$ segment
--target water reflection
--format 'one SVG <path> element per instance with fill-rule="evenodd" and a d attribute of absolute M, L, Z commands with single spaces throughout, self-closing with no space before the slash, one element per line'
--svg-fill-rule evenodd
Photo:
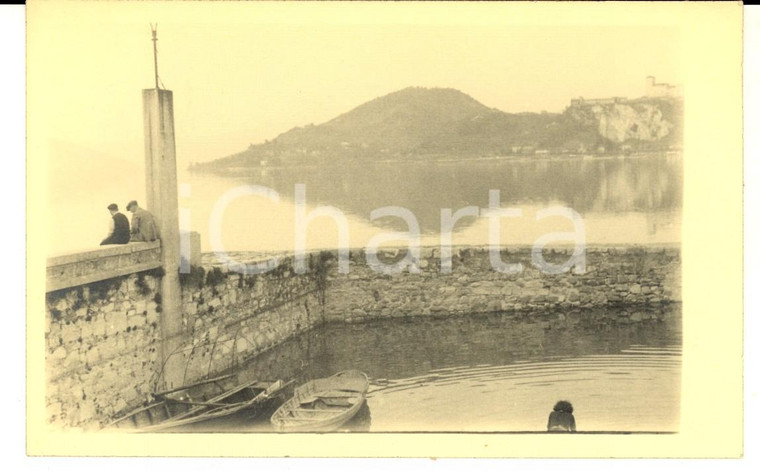
<path fill-rule="evenodd" d="M 353 367 L 370 375 L 367 410 L 348 427 L 353 431 L 545 431 L 548 410 L 560 399 L 572 400 L 579 431 L 629 431 L 670 432 L 678 430 L 680 397 L 681 333 L 680 305 L 648 310 L 636 309 L 599 310 L 524 316 L 500 314 L 442 318 L 413 318 L 376 321 L 363 324 L 328 324 L 294 338 L 240 367 L 262 378 L 295 378 L 297 384 Z M 223 431 L 269 431 L 268 422 L 228 419 L 216 429 Z"/>
<path fill-rule="evenodd" d="M 353 418 L 343 426 L 343 430 L 351 432 L 368 432 L 371 428 L 372 419 L 369 405 L 366 401 Z"/>
<path fill-rule="evenodd" d="M 525 212 L 522 218 L 503 218 L 504 243 L 532 244 L 541 235 L 551 232 L 571 230 L 565 218 L 551 218 L 537 223 L 535 211 L 556 205 L 570 206 L 582 215 L 586 228 L 586 240 L 590 243 L 680 243 L 682 164 L 680 156 L 652 155 L 620 158 L 576 158 L 497 160 L 424 163 L 365 163 L 359 165 L 231 170 L 221 176 L 180 171 L 178 182 L 186 185 L 178 202 L 183 215 L 182 228 L 200 232 L 203 252 L 212 251 L 212 231 L 218 231 L 227 251 L 291 252 L 295 248 L 294 184 L 306 184 L 307 211 L 319 205 L 332 205 L 347 215 L 350 232 L 350 246 L 364 248 L 372 237 L 389 229 L 408 230 L 404 221 L 397 218 L 382 218 L 373 222 L 369 219 L 370 211 L 386 206 L 401 206 L 412 211 L 429 245 L 439 245 L 441 208 L 488 207 L 488 190 L 500 189 L 502 205 L 520 208 Z M 56 233 L 50 239 L 49 254 L 97 248 L 108 220 L 103 207 L 114 199 L 114 189 L 97 188 L 86 192 L 71 192 L 54 182 L 50 188 L 49 220 Z M 226 207 L 221 227 L 211 227 L 209 222 L 213 209 L 227 191 L 244 184 L 262 185 L 276 190 L 281 197 L 279 202 L 253 197 L 238 198 Z M 454 243 L 476 245 L 488 244 L 488 221 L 484 218 L 464 217 L 456 223 Z M 309 223 L 306 246 L 310 249 L 334 248 L 338 241 L 335 223 L 328 218 L 316 218 Z M 72 224 L 71 214 L 89 214 Z"/>
<path fill-rule="evenodd" d="M 500 189 L 503 206 L 551 202 L 570 206 L 582 214 L 589 212 L 670 212 L 681 207 L 682 162 L 661 154 L 639 157 L 586 159 L 580 158 L 501 160 L 483 160 L 463 162 L 405 163 L 368 163 L 321 167 L 279 168 L 228 172 L 224 174 L 239 184 L 247 183 L 268 186 L 290 200 L 294 198 L 294 183 L 305 183 L 307 190 L 307 201 L 312 204 L 332 205 L 366 220 L 373 209 L 393 205 L 408 208 L 416 215 L 422 231 L 428 233 L 440 230 L 440 208 L 456 209 L 470 205 L 488 207 L 488 189 Z M 462 229 L 473 223 L 474 219 L 466 218 L 458 227 Z M 396 229 L 406 230 L 406 226 L 395 224 L 392 220 L 385 223 Z"/>

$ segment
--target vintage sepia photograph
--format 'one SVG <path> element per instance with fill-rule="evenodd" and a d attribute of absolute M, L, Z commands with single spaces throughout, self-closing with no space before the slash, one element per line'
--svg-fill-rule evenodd
<path fill-rule="evenodd" d="M 44 265 L 34 323 L 28 326 L 30 363 L 39 367 L 28 385 L 28 413 L 48 434 L 83 434 L 118 451 L 119 440 L 189 440 L 209 436 L 275 440 L 359 437 L 372 445 L 383 437 L 458 436 L 476 439 L 555 441 L 561 436 L 606 437 L 666 443 L 697 431 L 689 423 L 694 398 L 684 366 L 690 362 L 686 325 L 705 319 L 690 301 L 683 247 L 695 234 L 687 216 L 689 165 L 701 157 L 690 143 L 705 77 L 694 74 L 694 36 L 685 24 L 689 12 L 741 37 L 741 6 L 676 7 L 672 5 L 537 4 L 222 2 L 34 2 L 27 9 L 28 165 L 40 184 L 34 217 L 46 227 L 29 246 Z M 283 445 L 245 454 L 292 456 Z M 149 452 L 125 445 L 124 454 L 174 454 L 158 447 Z M 723 156 L 728 169 L 741 164 L 740 152 Z M 741 75 L 724 90 L 741 95 Z M 727 304 L 726 318 L 741 321 L 741 313 Z M 501 447 L 493 454 L 521 453 Z"/>

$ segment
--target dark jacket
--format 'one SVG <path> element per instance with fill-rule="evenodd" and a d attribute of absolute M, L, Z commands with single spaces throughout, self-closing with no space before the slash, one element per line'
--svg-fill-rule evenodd
<path fill-rule="evenodd" d="M 128 243 L 130 239 L 130 231 L 129 222 L 126 216 L 118 212 L 113 215 L 114 228 L 112 233 L 105 239 L 101 243 L 101 245 L 122 244 Z"/>

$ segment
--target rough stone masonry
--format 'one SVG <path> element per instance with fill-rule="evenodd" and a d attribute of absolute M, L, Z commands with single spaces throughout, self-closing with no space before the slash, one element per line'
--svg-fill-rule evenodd
<path fill-rule="evenodd" d="M 369 267 L 363 250 L 350 252 L 350 273 L 338 274 L 336 254 L 329 252 L 310 255 L 308 272 L 296 275 L 292 258 L 283 258 L 276 269 L 259 275 L 240 275 L 220 266 L 208 265 L 181 276 L 182 329 L 180 347 L 173 353 L 184 366 L 183 377 L 187 383 L 227 371 L 294 336 L 326 322 L 362 322 L 369 319 L 417 316 L 456 316 L 495 312 L 544 312 L 548 310 L 574 310 L 619 305 L 651 306 L 680 301 L 680 249 L 673 247 L 587 247 L 585 273 L 544 274 L 531 264 L 530 248 L 510 248 L 502 252 L 503 261 L 523 263 L 523 273 L 509 276 L 496 272 L 490 266 L 488 250 L 476 247 L 460 247 L 453 250 L 453 272 L 441 274 L 437 249 L 423 249 L 417 274 L 382 275 Z M 58 426 L 97 429 L 112 418 L 144 403 L 160 382 L 161 360 L 158 351 L 161 340 L 160 321 L 163 301 L 157 291 L 162 272 L 156 269 L 48 292 L 46 307 L 46 402 L 48 422 Z M 378 255 L 390 264 L 404 253 L 389 248 Z M 571 253 L 560 250 L 546 253 L 547 260 L 561 262 Z"/>

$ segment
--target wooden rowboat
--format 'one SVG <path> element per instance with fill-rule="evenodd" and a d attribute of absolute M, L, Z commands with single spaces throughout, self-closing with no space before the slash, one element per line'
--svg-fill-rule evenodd
<path fill-rule="evenodd" d="M 245 410 L 256 413 L 264 408 L 286 388 L 293 381 L 285 383 L 281 380 L 273 381 L 263 381 L 253 380 L 239 383 L 235 375 L 230 374 L 168 391 L 153 394 L 153 400 L 148 404 L 110 422 L 105 428 L 112 429 L 122 429 L 140 432 L 153 432 L 230 415 Z"/>
<path fill-rule="evenodd" d="M 271 417 L 271 422 L 278 431 L 298 432 L 309 431 L 329 431 L 336 430 L 355 416 L 365 402 L 369 383 L 366 374 L 355 370 L 346 370 L 329 377 L 313 380 L 295 389 L 294 396 L 283 404 Z"/>

